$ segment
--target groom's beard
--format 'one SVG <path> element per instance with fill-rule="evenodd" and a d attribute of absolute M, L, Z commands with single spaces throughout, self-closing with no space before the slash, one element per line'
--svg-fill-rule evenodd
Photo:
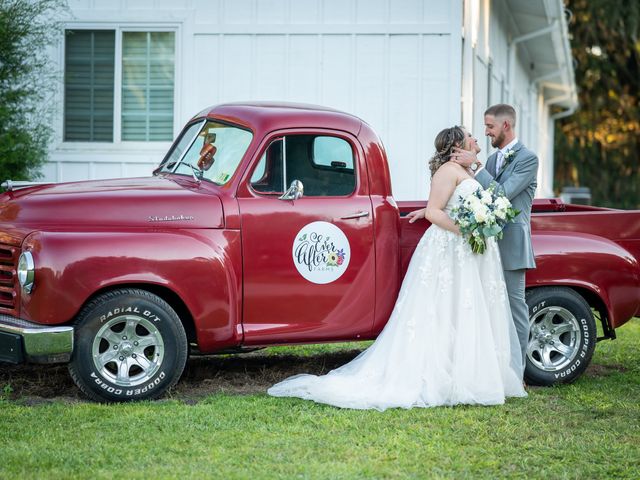
<path fill-rule="evenodd" d="M 496 137 L 492 137 L 491 142 L 492 147 L 496 148 L 500 148 L 500 146 L 504 140 L 505 136 L 504 132 L 502 132 Z"/>

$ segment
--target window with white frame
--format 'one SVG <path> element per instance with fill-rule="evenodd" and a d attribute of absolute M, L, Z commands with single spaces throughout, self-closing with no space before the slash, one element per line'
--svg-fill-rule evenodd
<path fill-rule="evenodd" d="M 175 33 L 171 31 L 143 31 L 83 30 L 75 29 L 65 31 L 65 81 L 64 140 L 69 142 L 160 141 L 170 141 L 173 137 L 175 73 Z"/>

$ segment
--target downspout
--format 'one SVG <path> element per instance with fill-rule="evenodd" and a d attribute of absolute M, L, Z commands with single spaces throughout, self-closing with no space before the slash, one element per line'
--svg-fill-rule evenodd
<path fill-rule="evenodd" d="M 576 102 L 572 102 L 572 106 L 566 109 L 549 116 L 550 120 L 555 120 L 560 119 L 572 115 L 577 110 L 577 106 Z M 566 94 L 555 97 L 545 101 L 546 106 L 550 106 L 564 101 L 573 99 L 573 95 L 571 91 L 568 91 Z M 553 86 L 550 88 L 558 88 Z"/>
<path fill-rule="evenodd" d="M 518 44 L 525 42 L 544 35 L 550 34 L 558 28 L 558 20 L 554 19 L 551 23 L 544 27 L 535 31 L 513 38 L 508 47 L 508 61 L 507 80 L 509 87 L 509 103 L 513 104 L 515 101 L 515 69 L 517 48 Z M 559 75 L 560 71 L 559 69 L 555 71 L 541 76 L 534 81 L 530 83 L 535 85 Z M 561 101 L 565 99 L 554 99 L 554 101 Z M 552 164 L 550 168 L 554 168 Z"/>
<path fill-rule="evenodd" d="M 556 120 L 573 114 L 577 107 L 574 102 L 572 106 L 555 114 L 549 116 L 549 124 L 548 137 L 551 145 L 555 144 L 555 134 L 554 125 Z M 569 100 L 572 100 L 572 94 L 570 92 L 554 97 L 544 102 L 546 107 Z M 550 182 L 553 184 L 553 176 L 555 159 L 551 154 L 548 160 L 551 176 Z"/>
<path fill-rule="evenodd" d="M 570 88 L 568 93 L 571 106 L 565 110 L 558 112 L 549 118 L 554 121 L 571 115 L 576 111 L 578 107 L 577 94 L 575 90 Z M 562 35 L 564 38 L 568 38 L 568 24 L 573 16 L 571 11 L 563 7 L 564 14 L 569 16 L 569 19 L 561 25 Z M 567 62 L 571 62 L 572 57 L 570 47 L 568 41 L 563 41 L 563 49 Z M 570 77 L 573 71 L 571 63 L 564 65 L 569 71 L 569 75 Z"/>
<path fill-rule="evenodd" d="M 559 112 L 550 116 L 550 120 L 555 120 L 563 118 L 572 115 L 577 109 L 578 103 L 575 99 L 575 92 L 570 88 L 562 88 L 562 86 L 554 85 L 552 84 L 548 87 L 557 90 L 563 90 L 566 92 L 565 94 L 551 99 L 545 102 L 549 106 L 556 103 L 562 102 L 567 100 L 571 101 L 571 106 Z M 544 86 L 546 84 L 541 84 Z"/>
<path fill-rule="evenodd" d="M 572 115 L 577 110 L 577 106 L 573 105 L 567 109 L 559 112 L 550 116 L 550 119 L 554 121 Z"/>

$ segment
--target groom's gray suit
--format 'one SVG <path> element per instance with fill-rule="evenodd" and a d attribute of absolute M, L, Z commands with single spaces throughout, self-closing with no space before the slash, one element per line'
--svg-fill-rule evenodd
<path fill-rule="evenodd" d="M 525 302 L 525 270 L 535 268 L 535 262 L 531 239 L 531 208 L 537 184 L 538 157 L 519 142 L 511 149 L 513 154 L 509 160 L 505 159 L 499 172 L 496 172 L 497 152 L 489 156 L 485 169 L 478 172 L 476 178 L 484 188 L 488 188 L 491 183 L 495 182 L 497 187 L 511 202 L 514 208 L 521 212 L 512 223 L 507 224 L 503 232 L 503 238 L 499 241 L 499 245 L 512 314 L 522 350 L 522 361 L 526 363 L 526 353 L 529 336 L 529 321 L 528 308 Z"/>

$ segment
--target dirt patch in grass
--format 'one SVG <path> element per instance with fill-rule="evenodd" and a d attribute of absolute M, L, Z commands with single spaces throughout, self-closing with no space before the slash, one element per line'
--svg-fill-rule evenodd
<path fill-rule="evenodd" d="M 585 375 L 592 377 L 605 377 L 615 373 L 619 372 L 623 373 L 627 371 L 626 367 L 618 364 L 606 365 L 590 364 L 585 371 Z"/>
<path fill-rule="evenodd" d="M 262 351 L 236 355 L 197 357 L 190 358 L 180 381 L 164 398 L 181 400 L 189 404 L 197 403 L 201 399 L 214 393 L 245 394 L 264 393 L 268 387 L 289 376 L 301 373 L 323 374 L 349 361 L 358 354 L 361 350 L 348 350 L 309 356 L 279 355 L 267 355 Z M 54 402 L 76 403 L 88 401 L 75 385 L 69 376 L 66 365 L 12 365 L 0 363 L 0 396 L 25 405 L 39 405 Z"/>
<path fill-rule="evenodd" d="M 286 377 L 300 373 L 322 374 L 351 360 L 359 351 L 355 350 L 337 352 L 305 357 L 289 355 L 271 356 L 259 352 L 234 356 L 191 358 L 179 383 L 172 392 L 172 396 L 198 396 L 221 392 L 237 394 L 247 394 L 262 393 L 270 386 Z"/>
<path fill-rule="evenodd" d="M 188 404 L 195 404 L 205 397 L 217 393 L 245 395 L 265 392 L 268 387 L 289 376 L 301 373 L 323 374 L 353 359 L 361 351 L 353 349 L 307 356 L 268 354 L 264 351 L 233 355 L 194 357 L 190 358 L 180 381 L 164 398 L 183 401 Z M 16 365 L 0 364 L 0 396 L 24 405 L 35 406 L 54 402 L 75 403 L 88 401 L 75 385 L 69 376 L 66 365 Z M 621 365 L 603 365 L 591 364 L 584 374 L 591 377 L 605 377 L 617 372 L 625 372 L 627 368 Z"/>

